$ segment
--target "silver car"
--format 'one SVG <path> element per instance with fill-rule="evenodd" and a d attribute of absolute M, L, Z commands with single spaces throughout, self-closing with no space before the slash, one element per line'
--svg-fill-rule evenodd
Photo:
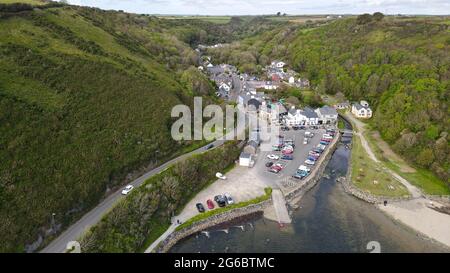
<path fill-rule="evenodd" d="M 229 193 L 225 193 L 224 196 L 228 205 L 234 204 L 234 200 L 233 199 Z"/>

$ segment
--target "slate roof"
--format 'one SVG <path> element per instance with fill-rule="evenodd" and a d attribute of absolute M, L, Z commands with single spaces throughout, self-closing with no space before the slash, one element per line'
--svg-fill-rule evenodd
<path fill-rule="evenodd" d="M 319 112 L 323 115 L 337 115 L 337 111 L 333 108 L 329 106 L 324 106 L 321 108 L 319 108 Z"/>

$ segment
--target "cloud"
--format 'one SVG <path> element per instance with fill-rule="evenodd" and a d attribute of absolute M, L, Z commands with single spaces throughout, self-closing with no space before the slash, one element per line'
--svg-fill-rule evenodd
<path fill-rule="evenodd" d="M 220 15 L 273 14 L 279 11 L 284 13 L 293 14 L 309 14 L 352 13 L 356 14 L 360 13 L 380 11 L 385 13 L 394 14 L 400 13 L 407 14 L 448 14 L 450 9 L 450 1 L 446 0 L 323 0 L 319 1 L 303 0 L 286 0 L 282 1 L 272 0 L 69 0 L 70 4 L 93 6 L 105 9 L 120 9 L 130 12 L 156 14 L 191 14 Z"/>

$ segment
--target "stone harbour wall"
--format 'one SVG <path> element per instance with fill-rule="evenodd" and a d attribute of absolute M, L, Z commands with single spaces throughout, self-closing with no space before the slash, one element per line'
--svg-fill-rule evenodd
<path fill-rule="evenodd" d="M 232 220 L 237 218 L 264 211 L 264 209 L 271 205 L 273 200 L 269 199 L 257 204 L 253 204 L 245 207 L 233 209 L 222 213 L 217 214 L 200 221 L 193 223 L 192 225 L 172 233 L 155 248 L 154 252 L 160 253 L 164 253 L 169 251 L 176 243 L 182 239 L 199 232 L 209 228 Z"/>

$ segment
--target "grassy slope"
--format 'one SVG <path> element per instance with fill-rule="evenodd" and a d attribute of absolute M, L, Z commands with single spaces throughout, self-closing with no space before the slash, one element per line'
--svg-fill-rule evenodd
<path fill-rule="evenodd" d="M 135 22 L 136 18 L 124 19 L 117 13 L 98 13 L 94 10 L 70 7 L 29 12 L 0 19 L 0 136 L 0 175 L 2 182 L 0 186 L 0 216 L 3 220 L 0 225 L 1 251 L 23 251 L 25 244 L 35 240 L 42 227 L 49 228 L 52 212 L 56 213 L 57 223 L 67 224 L 97 202 L 107 189 L 120 184 L 127 173 L 149 163 L 162 162 L 188 146 L 173 142 L 170 135 L 170 111 L 172 106 L 183 102 L 186 97 L 185 90 L 176 77 L 177 64 L 172 67 L 163 64 L 169 54 L 174 63 L 183 63 L 181 53 L 193 51 L 162 29 L 157 33 L 151 26 L 160 27 L 161 22 L 144 21 L 147 28 Z M 111 24 L 106 27 L 90 20 L 89 15 L 104 19 Z M 115 34 L 126 27 L 129 31 L 120 36 Z M 153 48 L 158 44 L 158 52 Z"/>
<path fill-rule="evenodd" d="M 450 190 L 443 181 L 436 177 L 431 171 L 421 168 L 415 168 L 415 172 L 406 172 L 402 170 L 401 166 L 406 163 L 396 161 L 393 157 L 386 155 L 376 144 L 376 140 L 372 137 L 370 133 L 366 133 L 365 136 L 372 150 L 379 159 L 383 162 L 385 166 L 391 169 L 416 186 L 420 187 L 426 194 L 445 195 L 450 195 Z"/>
<path fill-rule="evenodd" d="M 408 196 L 408 191 L 403 185 L 387 173 L 382 171 L 383 167 L 382 164 L 378 164 L 368 157 L 361 143 L 360 137 L 355 134 L 352 147 L 352 182 L 359 188 L 366 190 L 372 194 L 386 196 Z M 389 189 L 391 185 L 394 189 Z M 376 184 L 373 182 L 375 181 L 379 182 Z"/>

